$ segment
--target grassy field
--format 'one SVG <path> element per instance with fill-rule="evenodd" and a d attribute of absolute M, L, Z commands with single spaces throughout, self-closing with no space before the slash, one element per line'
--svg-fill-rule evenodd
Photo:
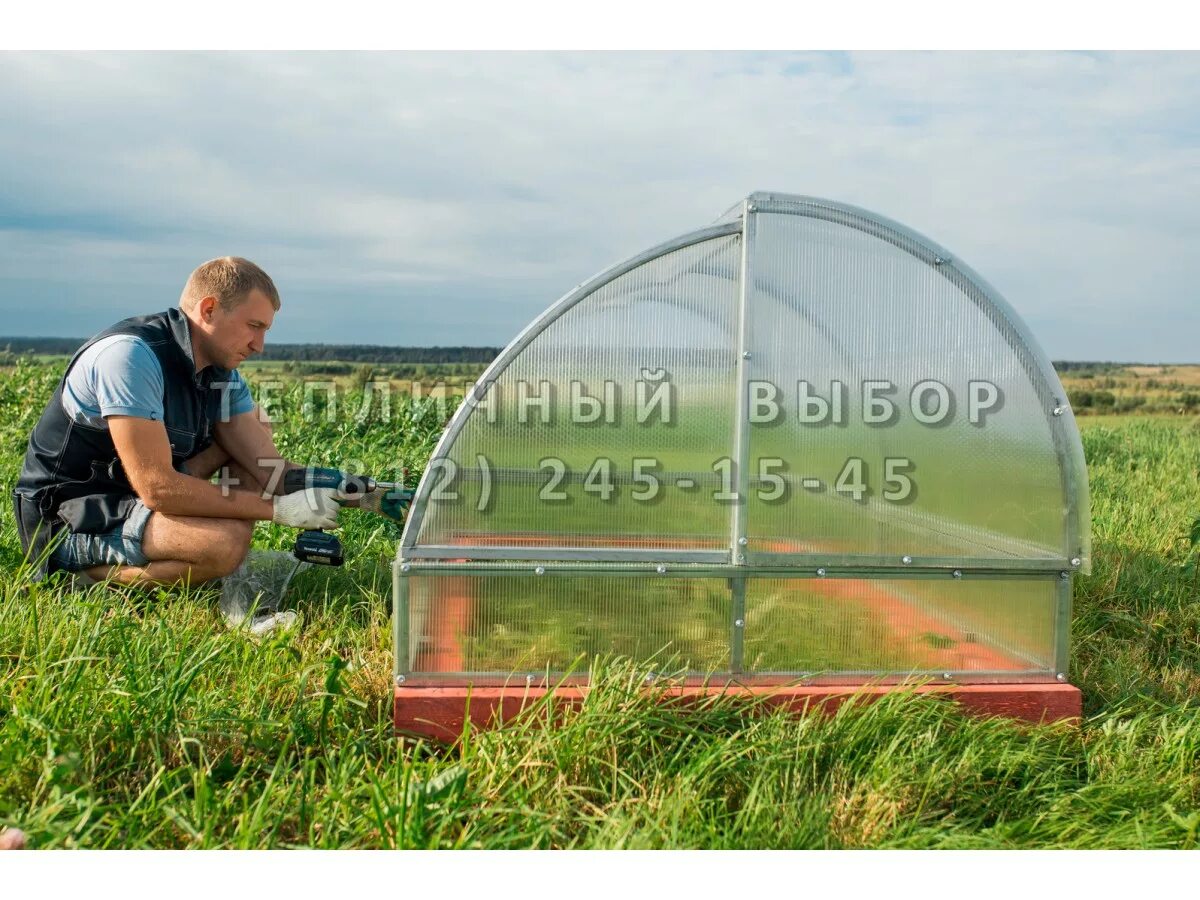
<path fill-rule="evenodd" d="M 724 700 L 683 715 L 657 705 L 627 664 L 604 660 L 587 702 L 551 728 L 532 727 L 545 708 L 502 732 L 474 734 L 452 750 L 399 745 L 391 736 L 389 563 L 399 528 L 363 513 L 347 512 L 342 536 L 352 563 L 340 571 L 309 570 L 297 579 L 292 596 L 303 617 L 300 629 L 261 641 L 222 628 L 211 589 L 142 595 L 112 591 L 70 593 L 60 585 L 34 584 L 23 569 L 9 508 L 0 525 L 0 824 L 23 828 L 35 847 L 1088 847 L 1194 848 L 1200 829 L 1200 604 L 1196 567 L 1200 430 L 1189 416 L 1158 418 L 1089 416 L 1082 424 L 1093 490 L 1094 573 L 1076 584 L 1072 680 L 1084 690 L 1086 720 L 1079 729 L 965 719 L 944 703 L 901 694 L 871 706 L 795 720 Z M 292 413 L 276 426 L 281 450 L 294 459 L 341 464 L 355 458 L 377 472 L 406 463 L 419 472 L 445 423 L 435 404 L 394 403 L 391 423 L 345 417 L 313 427 Z M 0 369 L 0 474 L 11 485 L 30 430 L 60 370 L 54 365 Z M 286 549 L 293 534 L 262 524 L 255 546 Z"/>
<path fill-rule="evenodd" d="M 1059 374 L 1077 415 L 1127 413 L 1172 414 L 1194 415 L 1200 413 L 1200 365 L 1143 365 L 1089 364 L 1061 368 Z"/>

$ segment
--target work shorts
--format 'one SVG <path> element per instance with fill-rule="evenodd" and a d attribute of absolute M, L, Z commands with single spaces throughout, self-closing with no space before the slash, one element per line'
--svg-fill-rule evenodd
<path fill-rule="evenodd" d="M 132 506 L 124 522 L 108 531 L 97 534 L 75 533 L 65 530 L 60 542 L 50 556 L 59 568 L 69 571 L 75 571 L 101 565 L 113 566 L 120 565 L 145 566 L 149 561 L 143 550 L 142 543 L 145 529 L 152 512 L 139 499 Z"/>
<path fill-rule="evenodd" d="M 59 525 L 53 538 L 54 548 L 50 554 L 51 570 L 77 571 L 99 565 L 125 565 L 142 566 L 149 563 L 142 546 L 145 529 L 152 512 L 138 499 L 134 498 L 121 522 L 100 533 L 77 533 Z M 14 508 L 22 545 L 27 551 L 32 540 L 34 528 L 44 527 L 30 501 L 14 492 Z"/>

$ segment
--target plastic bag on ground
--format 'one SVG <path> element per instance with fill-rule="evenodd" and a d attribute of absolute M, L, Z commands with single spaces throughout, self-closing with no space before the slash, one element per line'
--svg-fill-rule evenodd
<path fill-rule="evenodd" d="M 308 567 L 309 563 L 299 561 L 285 551 L 251 550 L 240 567 L 222 580 L 220 607 L 223 618 L 230 627 L 239 627 L 248 619 L 252 619 L 249 630 L 256 634 L 264 634 L 279 627 L 288 627 L 296 621 L 296 614 L 290 611 L 279 612 L 279 606 L 295 574 Z"/>

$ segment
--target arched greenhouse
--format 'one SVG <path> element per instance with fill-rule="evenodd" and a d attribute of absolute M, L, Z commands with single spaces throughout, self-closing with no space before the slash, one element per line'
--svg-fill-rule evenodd
<path fill-rule="evenodd" d="M 756 192 L 713 224 L 650 249 L 578 286 L 531 323 L 493 363 L 450 421 L 417 490 L 395 564 L 396 706 L 423 686 L 527 686 L 583 677 L 597 654 L 628 655 L 652 673 L 670 671 L 710 685 L 849 685 L 920 680 L 951 684 L 1059 684 L 1066 678 L 1072 575 L 1090 566 L 1087 477 L 1076 425 L 1055 372 L 1011 307 L 953 254 L 901 225 L 855 207 L 809 197 Z"/>

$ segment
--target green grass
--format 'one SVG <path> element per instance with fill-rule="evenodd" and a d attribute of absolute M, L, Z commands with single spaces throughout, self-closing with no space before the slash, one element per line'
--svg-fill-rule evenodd
<path fill-rule="evenodd" d="M 211 589 L 145 596 L 117 591 L 68 592 L 59 584 L 34 584 L 22 568 L 10 510 L 4 505 L 0 549 L 0 824 L 21 827 L 36 847 L 1145 847 L 1194 848 L 1200 828 L 1200 602 L 1190 534 L 1199 509 L 1200 433 L 1189 420 L 1095 419 L 1083 423 L 1093 490 L 1094 573 L 1076 582 L 1072 678 L 1084 690 L 1086 719 L 1079 729 L 965 719 L 944 703 L 903 694 L 827 717 L 792 719 L 724 699 L 684 713 L 657 704 L 628 664 L 605 660 L 584 706 L 556 713 L 544 705 L 504 731 L 473 734 L 452 750 L 402 745 L 391 737 L 389 586 L 386 567 L 399 532 L 394 524 L 348 512 L 343 537 L 353 561 L 343 572 L 308 571 L 295 582 L 302 628 L 259 642 L 222 628 Z M 418 473 L 444 424 L 431 407 L 396 405 L 391 423 L 346 421 L 305 428 L 296 416 L 278 424 L 279 444 L 293 458 L 336 464 L 358 457 L 368 468 L 387 470 L 404 459 Z M 14 481 L 27 435 L 54 383 L 58 367 L 25 365 L 0 372 L 0 473 Z M 263 525 L 256 546 L 285 548 L 293 537 L 286 529 Z M 557 725 L 534 727 L 552 713 Z"/>

